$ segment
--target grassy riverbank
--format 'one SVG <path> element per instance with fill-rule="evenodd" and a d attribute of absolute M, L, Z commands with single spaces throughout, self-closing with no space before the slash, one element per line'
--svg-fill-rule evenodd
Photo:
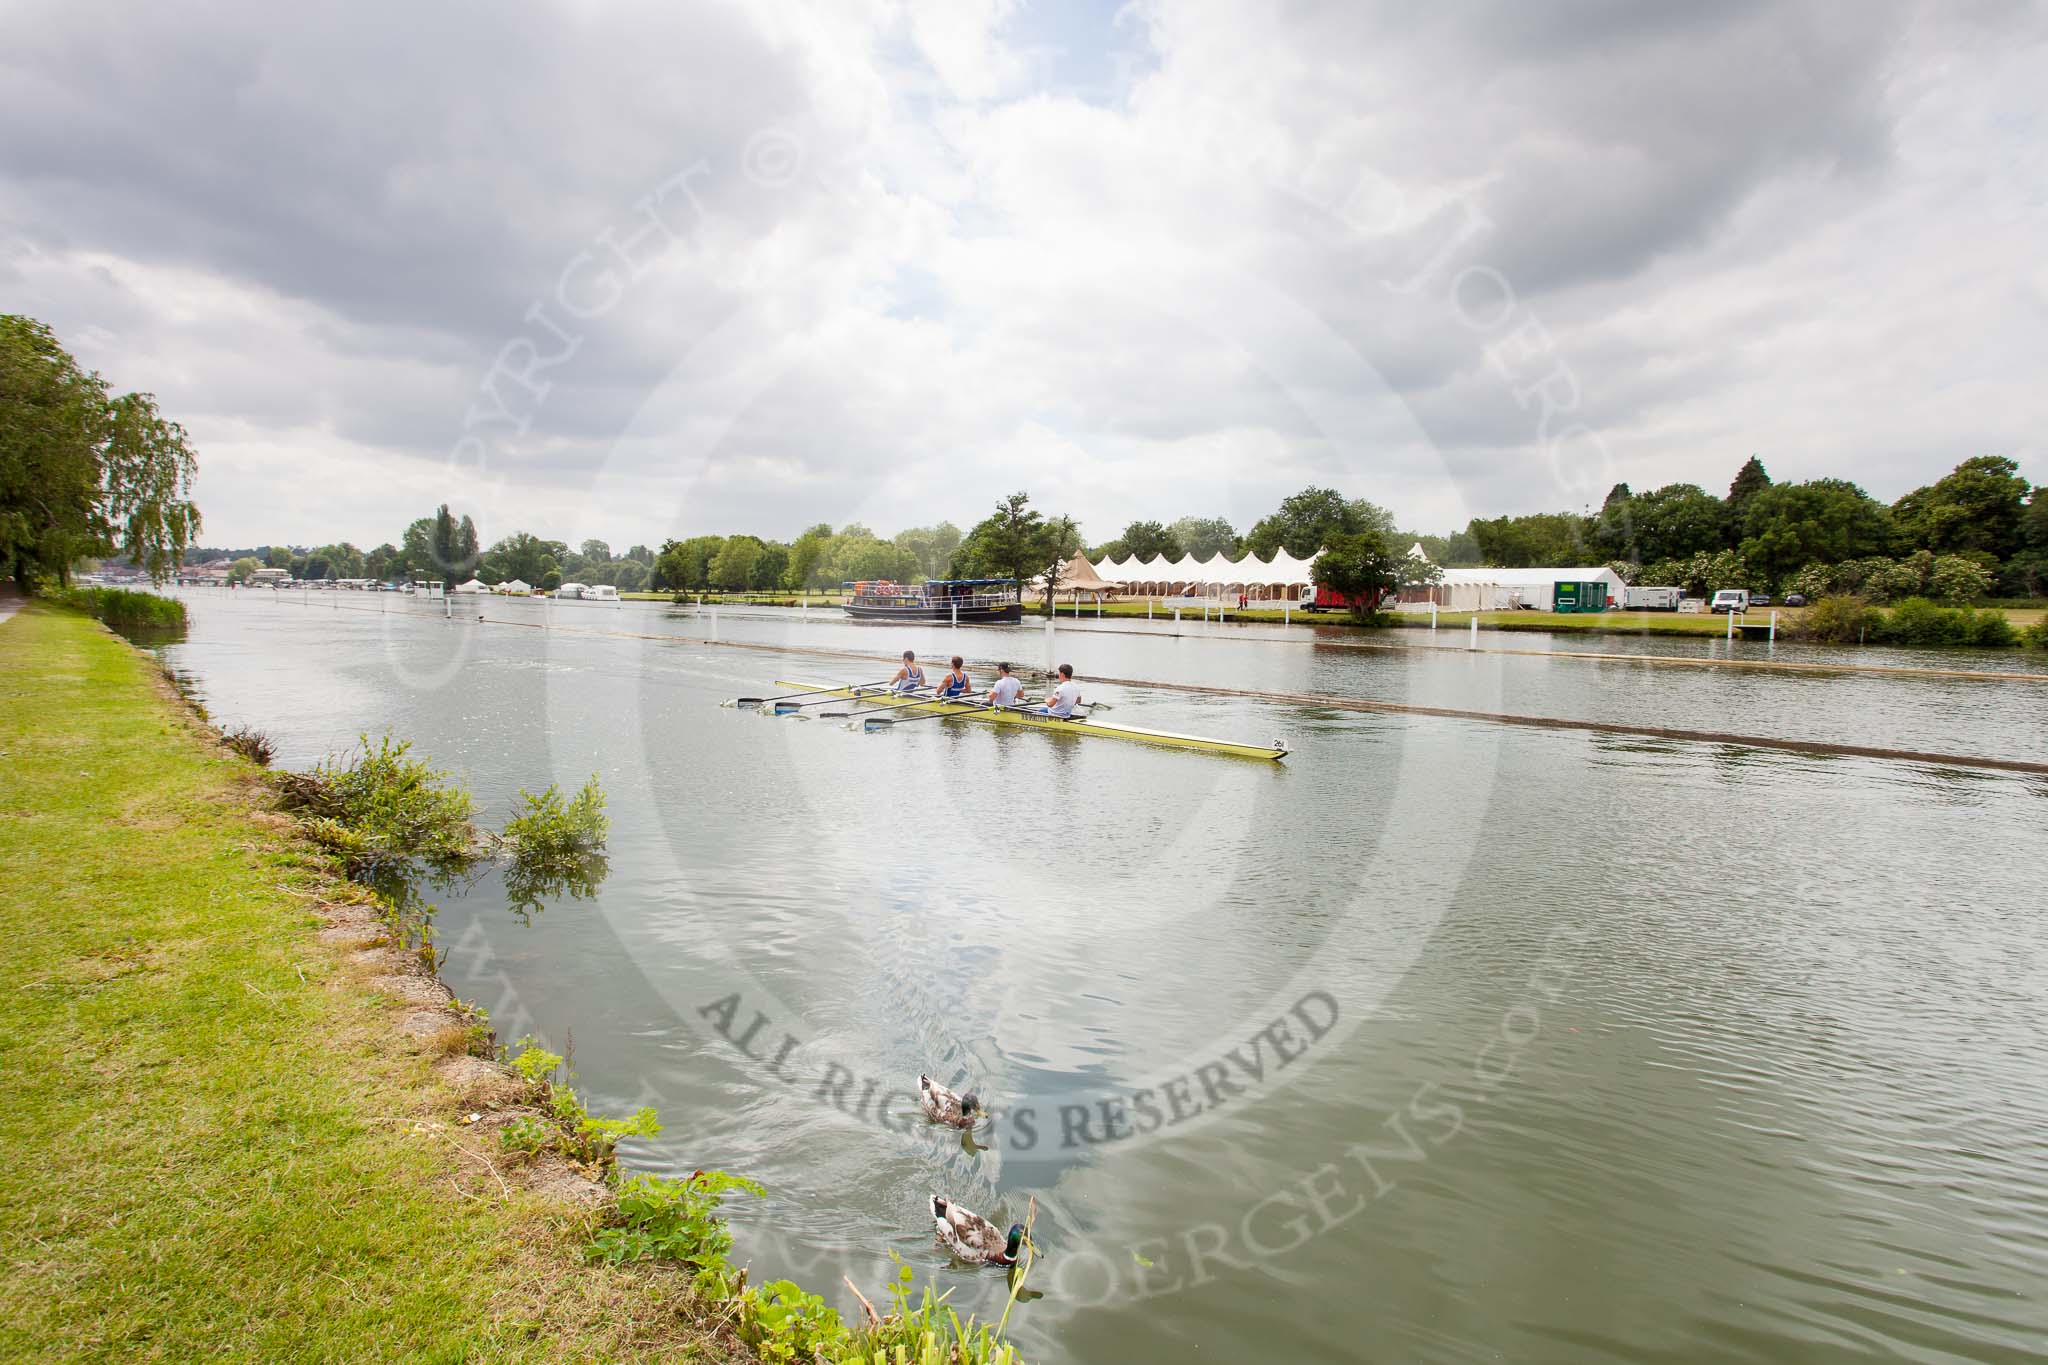
<path fill-rule="evenodd" d="M 224 754 L 163 692 L 147 660 L 82 616 L 34 603 L 0 626 L 0 995 L 8 1004 L 0 1053 L 0 1247 L 10 1280 L 0 1359 L 580 1360 L 730 1358 L 662 1276 L 581 1264 L 592 1216 L 493 1181 L 486 1148 L 463 1131 L 457 1094 L 436 1077 L 431 1054 L 393 1031 L 397 1004 L 379 993 L 345 947 L 320 943 L 310 906 L 326 876 L 263 807 L 250 765 Z"/>

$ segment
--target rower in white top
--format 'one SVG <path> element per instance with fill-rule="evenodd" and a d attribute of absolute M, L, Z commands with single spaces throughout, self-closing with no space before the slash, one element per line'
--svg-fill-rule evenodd
<path fill-rule="evenodd" d="M 1060 664 L 1057 671 L 1060 681 L 1042 705 L 1034 709 L 1034 713 L 1047 715 L 1056 718 L 1071 718 L 1075 709 L 1082 701 L 1079 685 L 1074 676 L 1074 670 L 1070 664 Z"/>
<path fill-rule="evenodd" d="M 1021 681 L 1013 675 L 1011 665 L 1004 662 L 997 665 L 998 678 L 987 694 L 990 704 L 999 708 L 1015 707 L 1018 703 L 1023 689 Z"/>

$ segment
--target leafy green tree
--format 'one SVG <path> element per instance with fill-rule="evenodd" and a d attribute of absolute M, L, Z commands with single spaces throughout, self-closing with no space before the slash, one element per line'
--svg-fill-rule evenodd
<path fill-rule="evenodd" d="M 825 552 L 825 570 L 827 581 L 833 583 L 882 580 L 908 583 L 920 572 L 916 558 L 910 551 L 890 541 L 883 541 L 864 525 L 854 523 L 842 528 L 831 540 Z"/>
<path fill-rule="evenodd" d="M 321 547 L 312 553 L 326 562 L 327 572 L 323 576 L 329 578 L 360 578 L 364 576 L 364 557 L 361 551 L 351 544 L 345 542 Z"/>
<path fill-rule="evenodd" d="M 364 554 L 364 575 L 379 581 L 387 581 L 402 572 L 402 554 L 395 545 L 387 543 Z"/>
<path fill-rule="evenodd" d="M 1315 583 L 1343 594 L 1349 601 L 1352 619 L 1365 623 L 1383 618 L 1379 605 L 1387 595 L 1413 583 L 1436 581 L 1442 575 L 1439 566 L 1411 557 L 1386 536 L 1376 531 L 1340 534 L 1325 545 L 1312 568 Z"/>
<path fill-rule="evenodd" d="M 1757 456 L 1752 455 L 1739 470 L 1731 484 L 1726 504 L 1731 526 L 1740 528 L 1746 515 L 1748 504 L 1754 496 L 1772 485 L 1764 466 Z"/>
<path fill-rule="evenodd" d="M 231 583 L 241 583 L 246 581 L 263 566 L 254 556 L 245 556 L 234 561 L 229 568 L 228 578 Z"/>
<path fill-rule="evenodd" d="M 21 315 L 0 315 L 0 571 L 27 585 L 44 578 L 65 582 L 75 561 L 118 553 L 160 583 L 176 571 L 201 524 L 198 509 L 189 497 L 196 474 L 196 459 L 183 428 L 160 415 L 153 396 L 138 392 L 113 398 L 99 375 L 83 372 L 46 325 Z"/>
<path fill-rule="evenodd" d="M 1963 605 L 1989 595 L 1994 581 L 1993 575 L 1978 563 L 1959 555 L 1937 555 L 1927 575 L 1927 594 L 1936 601 L 1950 605 Z"/>
<path fill-rule="evenodd" d="M 913 527 L 898 533 L 894 540 L 895 544 L 913 556 L 922 575 L 930 580 L 949 576 L 953 556 L 960 542 L 961 532 L 946 521 L 932 527 Z"/>
<path fill-rule="evenodd" d="M 650 567 L 636 559 L 629 557 L 617 563 L 614 578 L 615 587 L 622 593 L 643 591 L 647 589 L 651 574 Z"/>
<path fill-rule="evenodd" d="M 1235 560 L 1241 557 L 1241 540 L 1229 521 L 1222 518 L 1204 518 L 1189 516 L 1178 519 L 1167 528 L 1168 533 L 1187 555 L 1202 559 L 1220 554 L 1227 559 Z"/>
<path fill-rule="evenodd" d="M 1691 596 L 1706 596 L 1725 588 L 1760 589 L 1763 585 L 1760 577 L 1735 549 L 1710 553 L 1702 551 L 1682 559 L 1665 560 L 1646 566 L 1637 581 L 1650 585 L 1679 587 Z"/>
<path fill-rule="evenodd" d="M 784 586 L 794 590 L 805 590 L 825 586 L 824 570 L 826 557 L 832 538 L 832 529 L 829 524 L 820 523 L 807 529 L 792 543 L 784 573 Z"/>
<path fill-rule="evenodd" d="M 748 587 L 755 590 L 771 590 L 780 586 L 787 570 L 789 547 L 778 542 L 769 541 L 764 543 L 749 578 Z"/>
<path fill-rule="evenodd" d="M 2020 552 L 2025 546 L 2024 524 L 2029 486 L 2013 460 L 1998 456 L 1979 456 L 1964 461 L 1939 481 L 1906 494 L 1892 506 L 1894 524 L 1905 547 L 1928 550 L 1938 555 L 1970 551 L 1987 553 L 2002 561 Z"/>
<path fill-rule="evenodd" d="M 1598 550 L 1590 544 L 1588 519 L 1573 513 L 1565 512 L 1473 520 L 1467 528 L 1487 565 L 1503 567 L 1566 566 L 1582 564 Z"/>
<path fill-rule="evenodd" d="M 534 586 L 542 586 L 550 574 L 556 575 L 559 587 L 559 563 L 550 550 L 549 543 L 529 532 L 519 531 L 497 541 L 483 555 L 483 567 L 487 582 L 500 583 L 517 579 Z"/>
<path fill-rule="evenodd" d="M 1125 555 L 1142 560 L 1150 560 L 1159 558 L 1178 559 L 1185 553 L 1185 548 L 1167 527 L 1156 521 L 1142 520 L 1127 524 L 1119 538 Z"/>
<path fill-rule="evenodd" d="M 1671 484 L 1650 492 L 1628 495 L 1617 501 L 1612 494 L 1591 530 L 1592 541 L 1601 553 L 1642 564 L 1730 548 L 1727 505 L 1693 484 Z M 1616 486 L 1625 493 L 1627 485 Z"/>
<path fill-rule="evenodd" d="M 1062 515 L 1047 519 L 1043 524 L 1033 546 L 1039 566 L 1033 576 L 1042 576 L 1044 587 L 1044 603 L 1050 612 L 1067 563 L 1080 551 L 1082 543 L 1078 524 L 1070 517 Z"/>
<path fill-rule="evenodd" d="M 761 554 L 763 544 L 757 537 L 743 534 L 730 537 L 726 540 L 710 570 L 711 585 L 726 592 L 749 588 L 754 568 Z"/>
<path fill-rule="evenodd" d="M 998 502 L 995 511 L 968 532 L 955 556 L 955 574 L 964 577 L 1009 578 L 1020 591 L 1024 580 L 1036 576 L 1044 566 L 1040 553 L 1045 547 L 1046 529 L 1043 515 L 1029 506 L 1029 494 L 1019 491 Z"/>
<path fill-rule="evenodd" d="M 1256 523 L 1244 541 L 1244 548 L 1268 561 L 1280 548 L 1299 559 L 1313 555 L 1336 535 L 1372 532 L 1390 541 L 1399 534 L 1392 513 L 1364 499 L 1346 500 L 1337 490 L 1312 486 L 1283 500 L 1276 512 Z"/>
<path fill-rule="evenodd" d="M 280 544 L 268 547 L 268 567 L 289 570 L 292 566 L 294 558 L 294 551 L 288 546 Z"/>
<path fill-rule="evenodd" d="M 1810 563 L 1832 563 L 1882 552 L 1890 546 L 1893 535 L 1889 510 L 1852 482 L 1835 479 L 1820 479 L 1798 484 L 1773 485 L 1756 492 L 1747 501 L 1743 517 L 1744 535 L 1739 547 L 1745 561 L 1770 584 L 1776 584 Z"/>
<path fill-rule="evenodd" d="M 1449 567 L 1480 566 L 1485 561 L 1478 543 L 1469 530 L 1459 530 L 1447 536 L 1424 534 L 1400 537 L 1421 544 L 1429 558 L 1438 565 Z"/>
<path fill-rule="evenodd" d="M 606 563 L 611 561 L 612 553 L 607 542 L 600 539 L 586 539 L 580 546 L 580 557 L 593 563 Z"/>
<path fill-rule="evenodd" d="M 651 569 L 655 558 L 654 554 L 645 544 L 636 544 L 629 549 L 624 557 Z"/>

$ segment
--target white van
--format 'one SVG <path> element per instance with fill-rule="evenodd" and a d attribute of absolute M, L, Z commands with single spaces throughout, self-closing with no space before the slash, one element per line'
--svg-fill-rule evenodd
<path fill-rule="evenodd" d="M 1747 590 L 1737 589 L 1724 589 L 1716 592 L 1712 599 L 1710 609 L 1716 613 L 1727 612 L 1738 613 L 1745 612 L 1750 604 L 1750 595 Z"/>

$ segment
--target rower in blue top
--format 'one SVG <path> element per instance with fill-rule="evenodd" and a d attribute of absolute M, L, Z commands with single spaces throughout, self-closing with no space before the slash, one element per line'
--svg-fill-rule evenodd
<path fill-rule="evenodd" d="M 923 669 L 916 662 L 914 651 L 906 650 L 902 653 L 903 664 L 889 684 L 892 691 L 906 694 L 923 689 L 925 685 L 925 675 Z"/>
<path fill-rule="evenodd" d="M 954 698 L 966 695 L 973 685 L 964 670 L 964 662 L 962 656 L 952 656 L 950 663 L 950 669 L 941 679 L 934 694 L 941 698 Z"/>

